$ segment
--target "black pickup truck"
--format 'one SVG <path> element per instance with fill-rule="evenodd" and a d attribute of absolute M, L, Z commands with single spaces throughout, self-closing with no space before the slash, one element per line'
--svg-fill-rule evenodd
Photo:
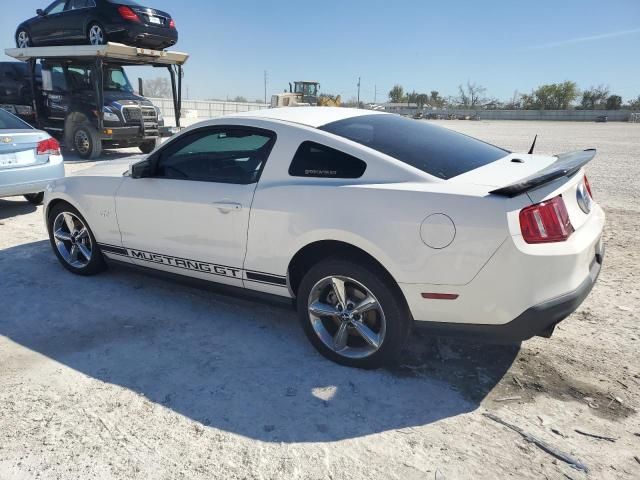
<path fill-rule="evenodd" d="M 164 120 L 159 109 L 147 99 L 135 93 L 123 68 L 117 65 L 105 65 L 103 69 L 103 127 L 100 132 L 95 87 L 95 66 L 91 62 L 46 60 L 37 65 L 33 88 L 27 65 L 20 62 L 0 62 L 0 107 L 17 115 L 36 127 L 45 130 L 62 141 L 66 148 L 73 150 L 83 159 L 92 159 L 98 157 L 104 148 L 139 147 L 143 153 L 149 153 L 154 149 L 161 137 L 172 133 L 164 125 Z"/>

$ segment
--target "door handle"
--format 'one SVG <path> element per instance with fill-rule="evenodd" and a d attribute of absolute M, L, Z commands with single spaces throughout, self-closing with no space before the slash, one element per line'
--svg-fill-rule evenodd
<path fill-rule="evenodd" d="M 219 202 L 213 202 L 213 206 L 217 208 L 220 212 L 225 214 L 233 212 L 239 212 L 243 208 L 241 204 L 236 202 L 221 201 Z"/>

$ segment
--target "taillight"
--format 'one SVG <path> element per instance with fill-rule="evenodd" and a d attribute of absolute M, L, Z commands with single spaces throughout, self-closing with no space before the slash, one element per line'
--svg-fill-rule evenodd
<path fill-rule="evenodd" d="M 583 180 L 588 193 L 589 193 L 589 196 L 593 199 L 592 189 L 591 188 L 590 184 L 586 175 L 585 175 Z"/>
<path fill-rule="evenodd" d="M 519 217 L 522 235 L 525 242 L 532 244 L 542 243 L 559 242 L 567 240 L 575 230 L 572 225 L 562 196 L 558 196 L 552 199 L 526 208 L 521 211 Z"/>
<path fill-rule="evenodd" d="M 37 146 L 37 155 L 59 155 L 61 154 L 59 142 L 55 138 L 50 138 L 39 142 Z"/>
<path fill-rule="evenodd" d="M 121 17 L 125 20 L 141 23 L 141 21 L 139 17 L 130 7 L 126 6 L 119 6 L 118 11 Z"/>
<path fill-rule="evenodd" d="M 171 19 L 169 25 L 170 28 L 175 29 L 176 29 L 176 25 L 175 20 Z"/>

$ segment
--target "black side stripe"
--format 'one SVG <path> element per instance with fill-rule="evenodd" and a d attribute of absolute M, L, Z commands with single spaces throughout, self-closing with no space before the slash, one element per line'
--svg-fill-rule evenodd
<path fill-rule="evenodd" d="M 283 286 L 286 286 L 286 278 L 274 275 L 261 273 L 251 272 L 246 271 L 246 275 L 247 279 L 257 281 L 262 283 L 266 283 Z"/>
<path fill-rule="evenodd" d="M 100 248 L 103 252 L 115 254 L 123 256 L 128 256 L 127 250 L 123 248 L 115 246 L 107 245 L 103 244 L 99 244 Z"/>
<path fill-rule="evenodd" d="M 286 277 L 271 274 L 262 272 L 244 271 L 245 276 L 247 281 L 284 287 L 286 287 L 287 283 Z M 102 251 L 108 254 L 110 254 L 132 258 L 127 249 L 122 247 L 104 244 L 99 244 Z M 134 260 L 139 260 L 152 263 L 157 263 L 176 268 L 180 268 L 188 270 L 195 270 L 193 269 L 173 265 L 168 265 L 162 262 L 158 262 L 141 258 L 135 257 Z M 228 276 L 211 272 L 207 272 L 215 275 Z M 196 263 L 204 263 L 202 262 L 190 261 Z M 226 269 L 231 267 L 222 267 Z M 242 271 L 237 269 L 234 271 Z"/>

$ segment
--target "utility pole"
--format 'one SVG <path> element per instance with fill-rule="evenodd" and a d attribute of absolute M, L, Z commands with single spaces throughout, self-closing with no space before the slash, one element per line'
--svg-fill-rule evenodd
<path fill-rule="evenodd" d="M 374 85 L 374 104 L 378 103 L 377 102 L 377 85 Z"/>
<path fill-rule="evenodd" d="M 267 101 L 267 90 L 268 78 L 268 74 L 266 70 L 264 72 L 264 102 L 266 105 Z"/>
<path fill-rule="evenodd" d="M 357 108 L 360 108 L 360 93 L 361 81 L 361 77 L 359 77 L 358 80 L 358 85 L 357 83 L 358 91 L 357 104 Z"/>

